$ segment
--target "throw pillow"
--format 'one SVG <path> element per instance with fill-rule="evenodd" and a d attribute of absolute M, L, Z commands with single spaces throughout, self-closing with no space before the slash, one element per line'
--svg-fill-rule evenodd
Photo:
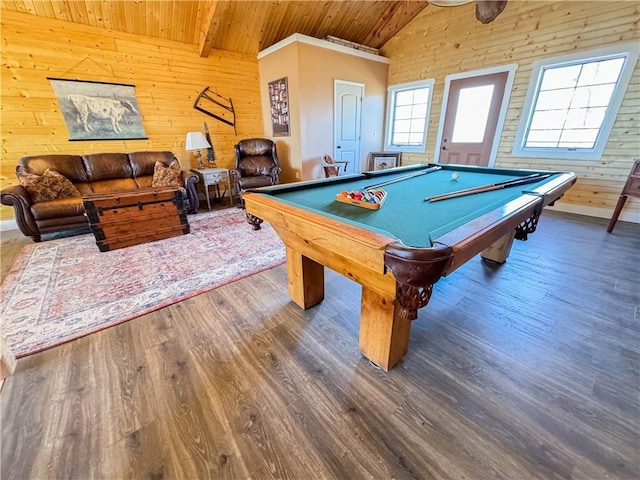
<path fill-rule="evenodd" d="M 79 190 L 65 177 L 54 169 L 48 168 L 43 173 L 43 175 L 27 174 L 17 173 L 19 182 L 29 193 L 34 203 L 59 199 L 81 196 Z"/>
<path fill-rule="evenodd" d="M 60 199 L 76 197 L 80 197 L 81 193 L 73 183 L 63 175 L 57 171 L 53 169 L 47 169 L 42 176 L 44 176 L 60 187 L 57 197 L 57 199 Z"/>
<path fill-rule="evenodd" d="M 168 167 L 165 167 L 163 163 L 159 161 L 156 161 L 152 181 L 152 187 L 182 187 L 182 173 L 180 165 L 178 161 L 174 159 Z"/>

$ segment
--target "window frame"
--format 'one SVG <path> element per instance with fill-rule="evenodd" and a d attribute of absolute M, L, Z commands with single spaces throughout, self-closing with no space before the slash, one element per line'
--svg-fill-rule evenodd
<path fill-rule="evenodd" d="M 636 42 L 627 42 L 602 48 L 537 60 L 533 63 L 531 76 L 512 150 L 512 157 L 529 157 L 576 160 L 600 160 L 603 154 L 636 65 L 640 48 Z M 534 105 L 537 101 L 544 73 L 546 69 L 587 63 L 617 57 L 625 57 L 625 61 L 606 113 L 593 148 L 547 147 L 524 147 L 534 113 Z"/>
<path fill-rule="evenodd" d="M 432 78 L 388 86 L 387 91 L 387 108 L 385 124 L 385 129 L 384 150 L 391 152 L 425 153 L 426 149 L 428 128 L 429 124 L 435 79 Z M 427 105 L 425 117 L 425 125 L 422 137 L 422 144 L 413 146 L 407 145 L 396 145 L 392 143 L 392 137 L 393 135 L 392 128 L 395 118 L 395 105 L 396 95 L 400 92 L 419 89 L 419 88 L 428 88 L 428 92 Z"/>

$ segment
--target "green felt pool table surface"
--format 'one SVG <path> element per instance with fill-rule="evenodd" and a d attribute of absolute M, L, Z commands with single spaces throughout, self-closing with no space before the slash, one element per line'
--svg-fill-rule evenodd
<path fill-rule="evenodd" d="M 264 192 L 272 195 L 280 201 L 399 239 L 408 247 L 425 248 L 431 247 L 434 240 L 471 221 L 516 199 L 557 178 L 562 173 L 555 173 L 539 182 L 433 202 L 425 201 L 425 197 L 516 179 L 535 173 L 547 174 L 551 172 L 442 165 L 440 170 L 417 176 L 381 187 L 387 192 L 387 198 L 379 210 L 372 210 L 336 201 L 335 197 L 342 191 L 360 190 L 366 187 L 423 171 L 434 165 L 419 165 L 397 169 L 349 176 L 328 181 L 303 182 L 296 184 L 271 187 Z M 455 171 L 458 175 L 457 180 L 451 177 Z"/>

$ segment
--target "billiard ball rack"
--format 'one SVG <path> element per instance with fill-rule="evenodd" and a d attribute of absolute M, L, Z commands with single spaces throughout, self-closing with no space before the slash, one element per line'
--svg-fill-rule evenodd
<path fill-rule="evenodd" d="M 336 195 L 336 201 L 372 210 L 378 210 L 383 204 L 387 197 L 387 192 L 380 187 L 399 182 L 437 171 L 443 168 L 440 166 L 433 166 L 417 172 L 405 175 L 379 183 L 367 186 L 360 190 L 348 191 L 343 191 Z"/>
<path fill-rule="evenodd" d="M 382 189 L 373 190 L 365 189 L 363 190 L 346 192 L 342 192 L 336 195 L 336 201 L 372 210 L 378 210 L 385 201 L 387 197 L 387 192 Z"/>

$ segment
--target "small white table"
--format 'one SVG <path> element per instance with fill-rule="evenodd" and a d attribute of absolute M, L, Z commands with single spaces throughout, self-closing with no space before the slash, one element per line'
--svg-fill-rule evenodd
<path fill-rule="evenodd" d="M 230 174 L 229 170 L 224 168 L 204 168 L 202 169 L 191 169 L 192 172 L 198 175 L 203 186 L 209 211 L 211 208 L 211 204 L 209 192 L 209 186 L 216 186 L 216 200 L 224 204 L 224 196 L 228 190 L 231 204 L 234 205 L 233 190 L 231 185 Z M 225 190 L 220 195 L 220 183 L 225 182 Z"/>

